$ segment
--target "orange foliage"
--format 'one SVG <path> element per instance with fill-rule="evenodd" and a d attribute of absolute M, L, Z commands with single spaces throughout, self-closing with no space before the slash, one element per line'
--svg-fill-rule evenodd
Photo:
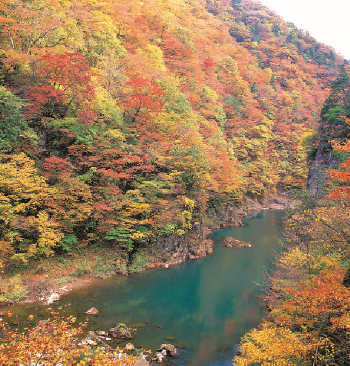
<path fill-rule="evenodd" d="M 120 350 L 108 351 L 104 348 L 93 346 L 87 344 L 81 345 L 77 337 L 84 332 L 81 327 L 72 327 L 76 319 L 72 317 L 66 318 L 60 318 L 57 313 L 51 313 L 52 318 L 40 321 L 36 326 L 33 326 L 33 315 L 28 316 L 28 323 L 23 333 L 10 329 L 4 320 L 0 320 L 0 365 L 7 365 L 31 364 L 50 365 L 62 363 L 80 365 L 112 365 L 119 366 L 127 364 L 132 366 L 137 361 L 135 357 L 124 354 Z M 9 318 L 12 313 L 8 313 Z"/>
<path fill-rule="evenodd" d="M 329 79 L 337 74 L 336 66 L 343 61 L 310 37 L 285 22 L 260 4 L 246 0 L 241 5 L 225 0 L 210 1 L 188 0 L 158 0 L 126 2 L 122 0 L 105 0 L 102 5 L 95 1 L 84 0 L 59 2 L 52 0 L 43 3 L 39 1 L 5 0 L 0 7 L 0 42 L 2 50 L 0 78 L 8 90 L 26 100 L 23 110 L 29 127 L 20 138 L 26 140 L 32 127 L 38 137 L 36 146 L 17 145 L 33 158 L 34 173 L 26 179 L 37 184 L 29 199 L 36 205 L 18 215 L 15 198 L 13 203 L 4 190 L 0 192 L 4 206 L 10 205 L 14 216 L 2 219 L 8 225 L 1 239 L 2 253 L 24 254 L 30 249 L 48 254 L 69 247 L 65 242 L 69 237 L 75 242 L 107 242 L 127 248 L 151 246 L 159 235 L 189 232 L 194 222 L 200 222 L 210 200 L 233 202 L 246 194 L 257 197 L 271 194 L 283 189 L 304 187 L 307 174 L 306 151 L 300 143 L 301 136 L 316 123 L 319 110 L 329 90 Z M 34 238 L 44 218 L 52 230 L 46 234 L 48 250 L 39 249 Z M 184 226 L 184 209 L 174 197 L 187 198 L 194 202 L 194 207 Z M 24 233 L 24 224 L 29 225 L 34 234 Z"/>
<path fill-rule="evenodd" d="M 339 169 L 330 169 L 328 172 L 334 188 L 331 190 L 333 190 L 328 196 L 333 199 L 346 199 L 350 197 L 350 188 L 349 184 L 350 180 L 350 158 L 341 163 Z M 350 153 L 350 143 L 349 141 L 344 145 L 339 145 L 335 146 L 335 149 L 340 152 L 345 152 Z"/>

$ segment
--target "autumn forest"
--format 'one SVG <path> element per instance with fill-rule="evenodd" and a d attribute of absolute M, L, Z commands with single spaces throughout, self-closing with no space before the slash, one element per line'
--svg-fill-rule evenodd
<path fill-rule="evenodd" d="M 153 261 L 164 262 L 180 250 L 185 259 L 204 255 L 210 249 L 204 229 L 219 223 L 212 218 L 221 212 L 248 207 L 250 202 L 262 202 L 281 195 L 299 203 L 288 212 L 285 224 L 285 247 L 267 281 L 270 318 L 243 337 L 240 355 L 234 360 L 240 365 L 348 365 L 350 361 L 350 273 L 349 174 L 350 92 L 349 65 L 340 55 L 254 0 L 29 0 L 2 0 L 0 7 L 0 303 L 16 303 L 27 295 L 26 283 L 48 268 L 67 276 L 86 274 L 102 277 L 117 273 L 126 274 L 141 270 Z M 63 348 L 70 365 L 84 355 L 87 365 L 121 365 L 109 354 L 69 348 L 65 334 L 74 337 L 77 330 L 67 321 L 57 321 L 57 344 L 52 345 L 51 355 Z M 13 329 L 0 322 L 4 341 L 0 346 L 0 364 L 6 364 L 31 337 L 13 338 Z M 23 365 L 30 360 L 30 352 L 23 351 Z M 75 272 L 64 272 L 68 260 Z M 89 259 L 84 265 L 76 263 L 81 256 Z M 313 196 L 306 193 L 307 187 L 314 187 Z M 100 272 L 96 274 L 94 265 L 97 261 Z"/>

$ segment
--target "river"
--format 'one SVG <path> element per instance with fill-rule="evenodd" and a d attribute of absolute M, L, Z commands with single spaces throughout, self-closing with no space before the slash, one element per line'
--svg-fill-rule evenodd
<path fill-rule="evenodd" d="M 279 210 L 264 210 L 250 215 L 244 222 L 245 227 L 235 228 L 226 228 L 214 230 L 211 236 L 215 243 L 214 253 L 203 259 L 190 261 L 165 269 L 154 269 L 127 277 L 121 276 L 96 281 L 84 288 L 70 293 L 62 297 L 54 308 L 70 303 L 68 312 L 83 320 L 85 311 L 94 305 L 101 314 L 89 320 L 89 328 L 95 330 L 107 330 L 117 323 L 125 323 L 137 327 L 137 336 L 131 341 L 137 346 L 154 350 L 163 343 L 170 343 L 184 347 L 180 352 L 180 357 L 173 360 L 170 365 L 202 366 L 231 365 L 242 335 L 248 330 L 258 325 L 266 310 L 262 300 L 264 277 L 264 272 L 272 270 L 275 251 L 279 251 L 280 244 L 278 239 L 281 235 L 281 220 L 286 212 Z M 227 248 L 223 246 L 223 240 L 226 235 L 254 244 L 254 248 Z"/>

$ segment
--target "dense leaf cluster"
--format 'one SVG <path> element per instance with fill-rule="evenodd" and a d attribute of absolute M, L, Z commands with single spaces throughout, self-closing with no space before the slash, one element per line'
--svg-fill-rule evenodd
<path fill-rule="evenodd" d="M 285 250 L 277 261 L 277 269 L 269 281 L 269 291 L 266 298 L 271 310 L 271 318 L 257 329 L 248 332 L 242 339 L 242 353 L 236 360 L 239 365 L 257 364 L 264 365 L 348 365 L 350 357 L 350 287 L 350 230 L 349 211 L 350 183 L 349 104 L 350 96 L 348 92 L 349 82 L 347 71 L 343 69 L 337 80 L 333 83 L 330 97 L 326 101 L 321 114 L 320 130 L 316 137 L 318 152 L 315 164 L 324 168 L 328 179 L 324 188 L 327 192 L 326 196 L 298 195 L 301 202 L 300 206 L 290 212 L 285 224 Z M 329 168 L 326 159 L 320 160 L 326 153 L 333 155 L 333 168 Z M 328 146 L 324 145 L 325 129 L 333 141 L 329 141 Z"/>
<path fill-rule="evenodd" d="M 291 187 L 302 187 L 305 183 L 307 166 L 305 158 L 307 147 L 303 142 L 317 122 L 318 113 L 329 92 L 330 81 L 338 72 L 336 67 L 344 61 L 330 49 L 317 43 L 312 37 L 298 30 L 258 3 L 251 1 L 156 0 L 127 2 L 119 0 L 91 1 L 25 0 L 4 0 L 0 6 L 0 94 L 1 153 L 0 190 L 0 258 L 25 261 L 55 252 L 69 251 L 78 246 L 100 243 L 117 247 L 130 254 L 155 242 L 157 237 L 171 235 L 180 238 L 190 230 L 200 230 L 203 213 L 210 201 L 233 202 L 245 196 L 258 197 Z"/>

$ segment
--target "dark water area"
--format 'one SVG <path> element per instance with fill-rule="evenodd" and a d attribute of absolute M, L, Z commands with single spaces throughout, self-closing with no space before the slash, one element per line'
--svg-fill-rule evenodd
<path fill-rule="evenodd" d="M 214 253 L 203 259 L 190 261 L 167 269 L 154 269 L 127 277 L 119 276 L 109 279 L 96 281 L 85 288 L 72 292 L 61 298 L 54 307 L 70 304 L 68 314 L 73 314 L 81 320 L 85 318 L 84 312 L 93 306 L 100 310 L 100 315 L 90 318 L 89 328 L 95 330 L 107 330 L 119 323 L 124 323 L 137 327 L 137 334 L 131 342 L 146 349 L 155 350 L 163 343 L 182 345 L 185 349 L 180 351 L 180 357 L 173 360 L 169 365 L 203 366 L 222 365 L 231 365 L 241 337 L 248 330 L 258 325 L 264 315 L 266 309 L 261 298 L 263 291 L 264 273 L 273 269 L 274 252 L 279 251 L 280 245 L 281 220 L 286 212 L 278 210 L 266 210 L 251 215 L 244 222 L 244 228 L 224 228 L 213 231 L 212 238 L 215 242 Z M 254 244 L 254 248 L 227 248 L 222 245 L 226 235 Z M 165 337 L 174 337 L 168 341 Z"/>

